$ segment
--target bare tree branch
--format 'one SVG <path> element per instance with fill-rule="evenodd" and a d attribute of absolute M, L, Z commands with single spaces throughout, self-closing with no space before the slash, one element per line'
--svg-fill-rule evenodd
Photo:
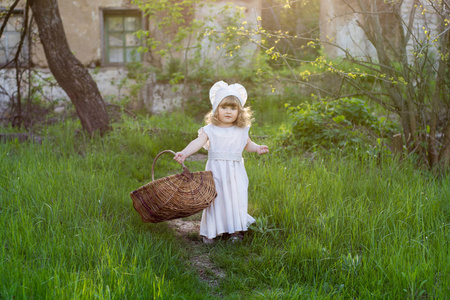
<path fill-rule="evenodd" d="M 11 6 L 8 11 L 4 19 L 4 21 L 0 29 L 0 37 L 3 36 L 4 29 L 5 29 L 7 24 L 9 20 L 14 11 L 15 6 L 16 7 L 20 0 L 15 0 L 15 1 Z"/>

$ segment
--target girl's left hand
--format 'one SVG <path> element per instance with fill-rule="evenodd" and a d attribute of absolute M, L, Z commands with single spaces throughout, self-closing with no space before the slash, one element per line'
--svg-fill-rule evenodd
<path fill-rule="evenodd" d="M 264 154 L 269 152 L 269 150 L 268 146 L 264 145 L 260 145 L 257 150 L 256 152 L 260 155 Z"/>

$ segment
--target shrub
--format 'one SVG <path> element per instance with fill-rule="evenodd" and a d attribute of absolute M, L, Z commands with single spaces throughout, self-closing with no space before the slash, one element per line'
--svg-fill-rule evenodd
<path fill-rule="evenodd" d="M 391 136 L 395 132 L 396 126 L 385 118 L 378 118 L 373 115 L 368 105 L 364 100 L 353 98 L 344 98 L 342 99 L 324 102 L 308 103 L 303 103 L 295 107 L 287 105 L 288 111 L 292 118 L 291 128 L 287 129 L 279 136 L 279 140 L 284 148 L 288 150 L 315 150 L 320 148 L 328 150 L 350 148 L 364 148 L 377 146 L 381 146 L 384 138 Z"/>

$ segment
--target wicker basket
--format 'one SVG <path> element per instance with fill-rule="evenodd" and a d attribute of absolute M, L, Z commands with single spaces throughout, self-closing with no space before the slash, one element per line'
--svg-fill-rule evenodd
<path fill-rule="evenodd" d="M 141 217 L 143 222 L 147 222 L 156 223 L 173 219 L 185 217 L 192 215 L 208 207 L 217 195 L 213 178 L 212 171 L 207 171 L 197 172 L 191 173 L 183 164 L 183 172 L 156 180 L 154 180 L 154 170 L 155 164 L 160 155 L 164 153 L 171 153 L 175 155 L 175 152 L 168 150 L 164 150 L 155 157 L 152 167 L 152 181 L 130 193 L 134 207 Z"/>

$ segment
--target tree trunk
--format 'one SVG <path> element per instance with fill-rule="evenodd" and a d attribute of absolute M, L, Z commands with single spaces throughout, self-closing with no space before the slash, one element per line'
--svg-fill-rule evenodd
<path fill-rule="evenodd" d="M 384 32 L 380 22 L 380 13 L 378 15 L 377 0 L 368 1 L 358 0 L 359 6 L 361 10 L 367 12 L 364 23 L 358 21 L 359 25 L 365 33 L 367 37 L 374 47 L 376 51 L 380 66 L 381 73 L 386 75 L 387 78 L 397 78 L 398 74 L 394 70 L 393 64 L 386 47 L 383 42 L 383 38 L 390 35 Z M 400 118 L 405 138 L 405 143 L 408 149 L 411 150 L 418 148 L 419 143 L 416 136 L 417 130 L 417 113 L 412 99 L 406 99 L 403 95 L 402 91 L 398 84 L 394 84 L 388 81 L 383 81 L 382 83 L 394 105 L 397 113 Z M 402 24 L 398 23 L 397 29 L 402 37 L 402 45 L 397 50 L 401 54 L 396 56 L 396 60 L 401 63 L 403 69 L 407 69 L 408 65 L 406 53 L 406 44 Z M 398 15 L 398 10 L 400 6 L 396 5 L 393 9 L 394 15 Z"/>
<path fill-rule="evenodd" d="M 450 166 L 450 122 L 447 122 L 446 126 L 444 130 L 444 144 L 439 154 L 439 158 L 440 166 L 447 168 Z"/>
<path fill-rule="evenodd" d="M 57 0 L 29 0 L 33 15 L 38 27 L 39 34 L 44 50 L 49 67 L 57 82 L 65 91 L 74 105 L 84 130 L 85 130 L 92 136 L 96 130 L 102 133 L 109 129 L 109 122 L 105 105 L 96 83 L 88 72 L 77 58 L 71 52 L 66 37 L 59 11 Z"/>
<path fill-rule="evenodd" d="M 446 168 L 450 168 L 450 123 L 448 109 L 448 105 L 450 105 L 448 96 L 450 88 L 449 82 L 450 64 L 448 60 L 440 59 L 439 62 L 436 79 L 435 89 L 433 97 L 433 104 L 434 112 L 438 113 L 438 112 L 443 110 L 444 107 L 447 112 L 446 114 L 447 120 L 444 129 L 444 142 L 439 155 L 440 164 Z M 439 30 L 444 33 L 441 39 L 439 50 L 443 58 L 450 54 L 450 34 L 446 28 L 446 24 L 441 21 Z M 441 10 L 440 12 L 442 16 L 448 16 L 450 12 L 450 5 L 446 3 L 446 6 L 441 6 Z"/>

